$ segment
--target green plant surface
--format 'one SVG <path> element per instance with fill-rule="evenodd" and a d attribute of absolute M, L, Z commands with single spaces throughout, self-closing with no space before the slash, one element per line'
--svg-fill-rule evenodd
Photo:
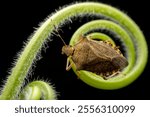
<path fill-rule="evenodd" d="M 61 9 L 47 18 L 29 39 L 16 61 L 16 63 L 12 69 L 2 90 L 1 94 L 0 99 L 18 99 L 18 94 L 20 99 L 55 99 L 56 95 L 55 91 L 53 89 L 50 85 L 46 84 L 42 81 L 36 81 L 28 85 L 23 92 L 26 94 L 19 94 L 24 83 L 24 79 L 27 77 L 28 73 L 31 69 L 31 66 L 35 63 L 44 44 L 48 42 L 48 37 L 52 35 L 55 30 L 59 29 L 59 27 L 72 17 L 81 15 L 86 14 L 101 15 L 109 19 L 108 21 L 104 20 L 98 20 L 90 22 L 84 25 L 75 32 L 70 41 L 70 45 L 73 45 L 78 42 L 80 35 L 84 35 L 87 32 L 94 29 L 100 28 L 113 31 L 118 36 L 121 38 L 121 42 L 125 45 L 126 54 L 129 64 L 127 68 L 122 71 L 122 74 L 118 75 L 113 78 L 106 80 L 105 81 L 102 77 L 90 72 L 82 70 L 80 71 L 76 71 L 74 66 L 73 68 L 75 72 L 81 80 L 93 87 L 101 89 L 109 89 L 109 90 L 122 88 L 128 85 L 138 78 L 143 71 L 147 62 L 148 54 L 147 45 L 144 37 L 142 33 L 139 28 L 134 21 L 125 14 L 119 10 L 108 5 L 100 3 L 94 2 L 85 2 L 81 3 L 78 3 L 70 5 Z M 102 39 L 107 40 L 107 39 L 112 40 L 105 34 L 93 34 L 93 38 L 95 36 Z M 45 87 L 48 93 L 48 94 L 53 96 L 48 96 L 45 92 L 43 93 Z M 42 87 L 42 92 L 38 92 L 39 88 L 36 86 Z"/>

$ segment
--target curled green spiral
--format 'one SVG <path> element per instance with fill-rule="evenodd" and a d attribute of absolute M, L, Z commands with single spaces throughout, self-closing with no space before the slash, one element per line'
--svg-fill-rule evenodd
<path fill-rule="evenodd" d="M 18 99 L 25 100 L 38 100 L 42 99 L 43 100 L 56 99 L 57 97 L 56 98 L 56 93 L 50 84 L 43 81 L 34 81 L 30 83 L 29 83 L 20 94 Z"/>
<path fill-rule="evenodd" d="M 144 37 L 138 26 L 136 25 L 134 21 L 125 14 L 117 9 L 107 5 L 103 4 L 94 4 L 96 3 L 88 4 L 84 5 L 88 8 L 88 12 L 91 13 L 102 15 L 111 19 L 112 20 L 97 20 L 89 22 L 78 29 L 74 34 L 70 42 L 70 45 L 73 45 L 80 39 L 79 36 L 85 34 L 91 30 L 98 29 L 108 30 L 115 33 L 116 35 L 120 37 L 120 41 L 124 44 L 124 48 L 126 52 L 126 56 L 128 60 L 129 64 L 125 70 L 121 72 L 123 73 L 114 77 L 108 80 L 105 80 L 100 76 L 90 72 L 82 70 L 77 72 L 74 66 L 74 70 L 76 73 L 80 78 L 82 80 L 86 83 L 94 87 L 102 89 L 116 89 L 124 87 L 131 83 L 136 79 L 139 77 L 139 76 L 143 71 L 147 62 L 148 54 L 147 45 Z M 97 34 L 93 34 L 94 38 L 98 39 L 102 39 L 104 37 L 102 36 Z M 104 39 L 107 40 L 107 39 L 108 38 Z"/>
<path fill-rule="evenodd" d="M 32 65 L 35 61 L 39 52 L 48 39 L 48 37 L 52 35 L 55 27 L 59 27 L 72 17 L 79 16 L 83 14 L 87 14 L 100 15 L 105 17 L 105 19 L 92 21 L 84 25 L 77 30 L 74 34 L 71 39 L 70 44 L 73 45 L 79 40 L 79 36 L 84 35 L 88 32 L 92 30 L 99 29 L 103 29 L 108 30 L 115 33 L 121 40 L 120 40 L 123 44 L 126 52 L 126 56 L 128 60 L 129 64 L 122 74 L 118 75 L 112 79 L 104 80 L 102 77 L 90 72 L 82 70 L 80 71 L 76 71 L 74 66 L 73 68 L 75 72 L 78 76 L 83 81 L 91 86 L 102 89 L 116 89 L 124 87 L 131 83 L 136 79 L 137 79 L 144 69 L 147 62 L 148 54 L 147 45 L 143 34 L 133 20 L 119 10 L 110 6 L 101 3 L 89 2 L 82 3 L 78 3 L 70 5 L 58 11 L 52 15 L 44 21 L 37 31 L 31 37 L 21 53 L 15 65 L 12 69 L 11 73 L 8 77 L 7 81 L 3 89 L 1 94 L 0 99 L 14 99 L 18 96 L 25 78 L 27 75 Z M 107 39 L 112 40 L 107 35 L 98 32 L 94 34 L 89 34 L 93 39 L 95 38 L 107 40 Z M 25 88 L 25 95 L 20 94 L 20 97 L 28 97 L 28 90 L 31 94 L 35 94 L 30 92 L 32 89 Z M 31 86 L 37 83 L 31 83 L 30 87 Z M 37 99 L 31 97 L 28 99 Z M 34 87 L 36 91 L 39 90 Z M 46 97 L 42 99 L 47 99 Z"/>

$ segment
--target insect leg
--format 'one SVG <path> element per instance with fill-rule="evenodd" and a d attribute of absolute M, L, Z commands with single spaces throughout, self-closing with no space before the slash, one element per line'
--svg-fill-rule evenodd
<path fill-rule="evenodd" d="M 72 65 L 72 63 L 70 63 L 69 58 L 67 58 L 66 69 L 66 71 L 69 71 L 71 69 Z"/>
<path fill-rule="evenodd" d="M 104 79 L 107 80 L 110 78 L 111 78 L 121 73 L 120 71 L 115 71 L 117 72 L 113 71 L 115 72 L 110 75 L 105 77 Z"/>

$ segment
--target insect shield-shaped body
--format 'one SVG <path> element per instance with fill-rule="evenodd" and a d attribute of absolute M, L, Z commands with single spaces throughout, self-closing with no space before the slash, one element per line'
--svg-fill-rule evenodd
<path fill-rule="evenodd" d="M 101 75 L 105 78 L 106 78 L 120 71 L 128 65 L 128 63 L 125 57 L 123 56 L 118 48 L 112 45 L 112 44 L 105 41 L 97 41 L 89 39 L 86 37 L 81 37 L 81 39 L 77 44 L 73 46 L 67 45 L 63 46 L 62 50 L 62 54 L 66 54 L 68 57 L 70 56 L 76 67 L 76 70 L 85 70 L 96 73 L 96 74 Z M 67 63 L 66 69 L 68 70 L 71 68 L 71 64 L 70 64 L 69 68 Z M 68 64 L 68 61 L 67 62 Z"/>

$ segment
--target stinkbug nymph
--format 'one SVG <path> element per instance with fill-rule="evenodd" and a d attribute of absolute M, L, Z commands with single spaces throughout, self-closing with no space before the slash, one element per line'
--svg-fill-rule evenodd
<path fill-rule="evenodd" d="M 83 36 L 81 36 L 81 38 L 79 42 L 73 46 L 68 45 L 64 45 L 62 48 L 62 54 L 66 54 L 67 56 L 71 58 L 76 67 L 76 70 L 85 70 L 101 75 L 106 79 L 110 76 L 124 69 L 128 64 L 128 63 L 127 59 L 123 56 L 121 52 L 117 47 L 112 45 L 111 43 L 104 41 L 99 41 L 93 40 Z M 72 64 L 69 65 L 69 61 L 67 60 L 66 70 L 70 70 Z"/>

